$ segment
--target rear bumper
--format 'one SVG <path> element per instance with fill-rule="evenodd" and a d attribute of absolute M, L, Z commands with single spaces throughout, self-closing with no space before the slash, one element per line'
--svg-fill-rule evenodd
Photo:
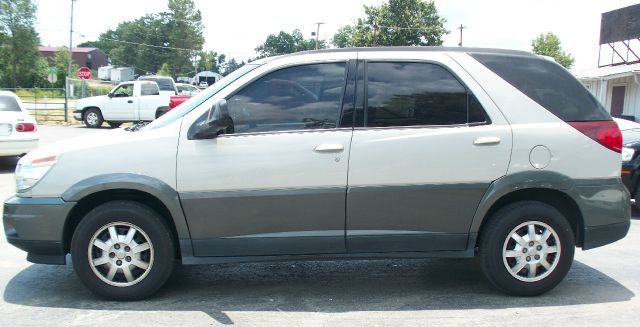
<path fill-rule="evenodd" d="M 583 249 L 585 250 L 594 248 L 614 242 L 625 237 L 630 227 L 630 221 L 619 223 L 600 226 L 587 227 L 585 230 Z"/>
<path fill-rule="evenodd" d="M 583 222 L 582 235 L 578 241 L 582 244 L 583 251 L 612 243 L 625 237 L 630 227 L 631 209 L 629 192 L 620 178 L 600 181 L 601 185 L 593 185 L 598 183 L 593 181 L 587 181 L 592 185 L 579 185 L 573 188 L 571 192 L 573 197 L 576 201 L 582 214 Z"/>
<path fill-rule="evenodd" d="M 58 264 L 65 264 L 65 250 L 63 242 L 63 236 L 64 224 L 68 215 L 75 204 L 74 202 L 66 202 L 59 198 L 30 198 L 12 197 L 4 203 L 3 223 L 6 238 L 9 243 L 28 253 L 27 260 L 35 263 Z"/>
<path fill-rule="evenodd" d="M 35 137 L 27 139 L 18 139 L 0 140 L 0 156 L 14 156 L 24 154 L 29 152 L 37 148 L 39 143 L 39 138 L 36 133 Z"/>

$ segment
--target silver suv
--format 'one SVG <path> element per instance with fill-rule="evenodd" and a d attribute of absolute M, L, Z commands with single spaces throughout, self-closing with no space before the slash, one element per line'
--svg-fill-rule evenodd
<path fill-rule="evenodd" d="M 125 300 L 145 298 L 159 289 L 169 277 L 176 261 L 186 264 L 329 258 L 364 258 L 479 257 L 484 274 L 499 290 L 516 295 L 537 295 L 552 289 L 563 279 L 572 264 L 575 247 L 590 249 L 624 238 L 630 224 L 629 196 L 620 180 L 621 134 L 607 112 L 567 71 L 552 61 L 524 52 L 460 48 L 389 48 L 314 51 L 264 59 L 246 65 L 142 129 L 120 130 L 41 148 L 20 159 L 16 172 L 18 193 L 4 204 L 4 227 L 8 242 L 28 252 L 28 261 L 64 265 L 66 253 L 71 253 L 76 273 L 89 289 L 105 298 Z"/>

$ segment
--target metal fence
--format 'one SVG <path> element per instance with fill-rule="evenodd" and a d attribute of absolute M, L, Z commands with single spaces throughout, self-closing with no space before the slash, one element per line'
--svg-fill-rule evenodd
<path fill-rule="evenodd" d="M 15 93 L 21 99 L 29 113 L 40 123 L 70 123 L 74 121 L 73 116 L 73 111 L 76 107 L 76 100 L 81 98 L 102 95 L 106 95 L 112 89 L 115 84 L 111 82 L 89 81 L 68 78 L 67 81 L 67 88 L 4 88 L 1 90 L 7 90 Z"/>

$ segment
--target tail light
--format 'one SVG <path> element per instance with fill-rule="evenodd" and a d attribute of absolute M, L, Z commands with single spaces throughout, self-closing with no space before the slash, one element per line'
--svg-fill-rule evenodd
<path fill-rule="evenodd" d="M 607 148 L 616 152 L 620 153 L 622 149 L 622 135 L 617 125 L 614 121 L 582 121 L 578 122 L 566 122 L 579 131 Z"/>
<path fill-rule="evenodd" d="M 36 131 L 36 125 L 32 123 L 19 123 L 15 125 L 15 128 L 17 132 L 32 132 Z"/>

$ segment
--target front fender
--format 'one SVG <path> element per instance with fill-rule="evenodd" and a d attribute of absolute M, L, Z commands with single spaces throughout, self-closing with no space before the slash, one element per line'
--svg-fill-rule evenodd
<path fill-rule="evenodd" d="M 170 213 L 176 228 L 176 231 L 181 242 L 190 239 L 190 235 L 185 217 L 181 207 L 177 191 L 167 184 L 155 178 L 131 173 L 115 173 L 95 176 L 85 179 L 69 187 L 62 195 L 63 201 L 77 202 L 87 196 L 101 191 L 121 189 L 141 191 L 149 194 L 157 198 L 166 206 Z"/>

